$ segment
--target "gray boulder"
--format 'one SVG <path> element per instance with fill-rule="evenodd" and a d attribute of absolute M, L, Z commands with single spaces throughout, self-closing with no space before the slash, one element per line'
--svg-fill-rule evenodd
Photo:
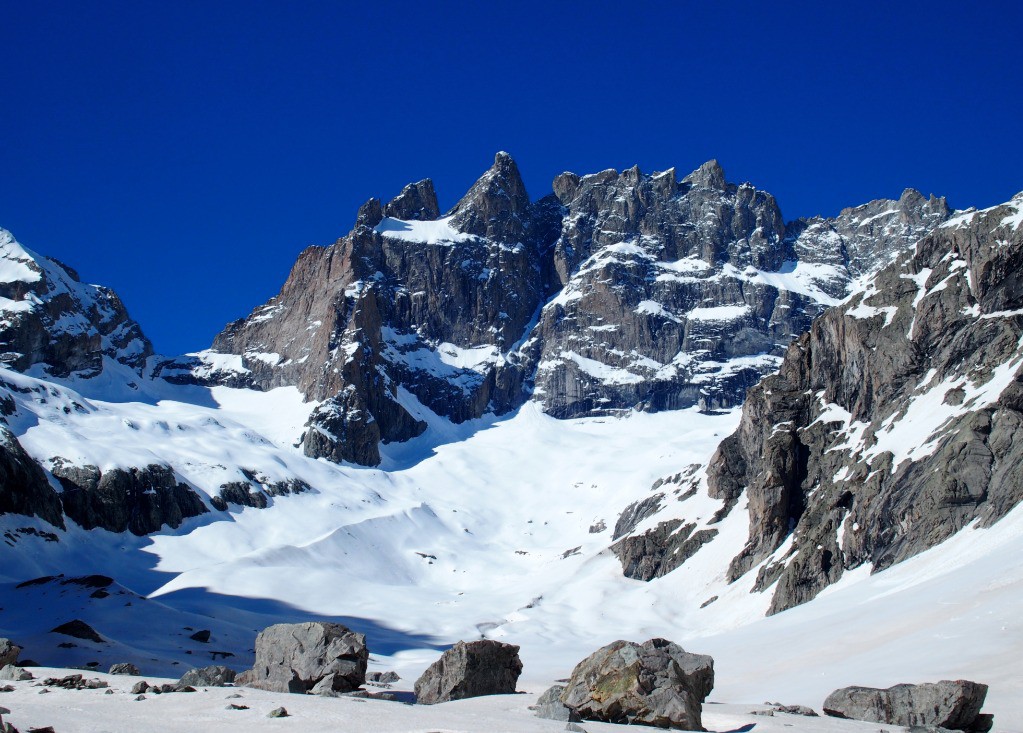
<path fill-rule="evenodd" d="M 201 687 L 222 687 L 235 681 L 236 675 L 235 671 L 225 666 L 219 665 L 212 665 L 207 667 L 191 669 L 184 674 L 179 681 L 179 685 Z"/>
<path fill-rule="evenodd" d="M 581 720 L 578 714 L 561 701 L 561 696 L 565 689 L 565 685 L 554 685 L 544 692 L 538 699 L 535 711 L 536 717 L 569 722 L 577 722 Z"/>
<path fill-rule="evenodd" d="M 23 681 L 33 679 L 33 675 L 28 671 L 11 663 L 0 668 L 0 680 L 9 681 Z"/>
<path fill-rule="evenodd" d="M 937 683 L 914 684 L 901 684 L 885 689 L 852 686 L 835 690 L 824 702 L 824 712 L 829 716 L 906 726 L 936 726 L 947 729 L 969 731 L 976 730 L 989 718 L 980 714 L 988 689 L 987 685 L 965 680 L 944 680 Z"/>
<path fill-rule="evenodd" d="M 364 683 L 368 659 L 368 652 L 363 634 L 354 632 L 339 623 L 309 622 L 297 624 L 278 624 L 264 629 L 256 638 L 254 667 L 236 677 L 236 683 L 264 690 L 304 694 L 326 681 L 332 691 L 347 692 L 357 689 Z"/>
<path fill-rule="evenodd" d="M 120 663 L 112 665 L 109 669 L 108 674 L 113 675 L 122 675 L 139 676 L 140 674 L 138 667 L 130 663 Z"/>
<path fill-rule="evenodd" d="M 414 686 L 417 702 L 421 704 L 434 704 L 447 701 L 481 696 L 514 693 L 517 681 L 522 669 L 522 664 L 518 655 L 519 647 L 492 640 L 479 640 L 470 642 L 460 641 L 447 651 L 423 673 Z"/>
<path fill-rule="evenodd" d="M 623 724 L 638 724 L 686 730 L 702 730 L 702 703 L 712 690 L 714 681 L 713 660 L 710 656 L 689 653 L 673 642 L 657 638 L 641 644 L 619 640 L 600 649 L 577 665 L 560 700 L 583 718 Z"/>
<path fill-rule="evenodd" d="M 15 664 L 17 661 L 21 651 L 21 647 L 17 646 L 10 640 L 6 638 L 0 638 L 0 667 Z"/>

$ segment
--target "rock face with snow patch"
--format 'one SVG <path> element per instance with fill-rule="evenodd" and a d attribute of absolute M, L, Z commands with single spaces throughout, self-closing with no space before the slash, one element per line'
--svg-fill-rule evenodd
<path fill-rule="evenodd" d="M 318 686 L 337 692 L 348 692 L 358 689 L 365 681 L 368 653 L 364 635 L 352 631 L 340 624 L 317 622 L 295 624 L 278 624 L 267 628 L 258 634 L 255 645 L 255 662 L 253 668 L 237 677 L 236 684 L 277 692 L 289 692 L 303 694 Z"/>
<path fill-rule="evenodd" d="M 522 668 L 518 646 L 491 640 L 480 640 L 471 642 L 459 642 L 449 649 L 421 675 L 414 685 L 416 700 L 419 704 L 435 704 L 448 701 L 488 695 L 513 694 Z"/>
<path fill-rule="evenodd" d="M 729 508 L 744 500 L 750 507 L 749 543 L 730 565 L 729 579 L 756 571 L 755 592 L 774 589 L 769 614 L 810 600 L 849 569 L 868 563 L 877 571 L 930 548 L 960 531 L 978 531 L 1004 516 L 1023 499 L 1023 440 L 1023 374 L 1023 193 L 1006 204 L 957 216 L 939 227 L 876 276 L 844 304 L 825 313 L 789 349 L 780 370 L 749 391 L 738 431 L 723 442 L 706 470 L 709 492 Z"/>
<path fill-rule="evenodd" d="M 714 681 L 713 660 L 710 656 L 688 653 L 675 643 L 662 639 L 653 639 L 641 644 L 624 641 L 617 641 L 600 649 L 577 665 L 560 699 L 563 703 L 583 718 L 623 724 L 636 724 L 685 730 L 702 730 L 702 704 L 713 688 Z"/>
<path fill-rule="evenodd" d="M 738 404 L 747 388 L 776 367 L 786 346 L 822 309 L 843 297 L 852 275 L 866 271 L 887 252 L 904 247 L 948 215 L 944 202 L 909 191 L 898 201 L 879 201 L 824 219 L 785 224 L 774 198 L 750 185 L 730 185 L 714 160 L 680 181 L 673 170 L 646 176 L 636 168 L 581 177 L 568 172 L 555 179 L 553 194 L 531 202 L 514 161 L 500 152 L 493 165 L 443 218 L 430 180 L 411 184 L 387 205 L 372 199 L 360 209 L 354 230 L 331 246 L 303 251 L 279 295 L 218 335 L 210 351 L 162 365 L 159 372 L 168 380 L 252 386 L 261 389 L 291 384 L 321 403 L 311 416 L 303 443 L 307 455 L 373 465 L 380 461 L 378 444 L 408 440 L 424 432 L 430 411 L 456 422 L 513 409 L 531 396 L 557 417 L 600 414 L 627 408 L 653 410 Z"/>
<path fill-rule="evenodd" d="M 985 731 L 990 729 L 992 721 L 990 716 L 980 714 L 988 689 L 987 685 L 964 680 L 951 681 L 945 680 L 936 683 L 914 684 L 901 684 L 885 689 L 861 687 L 849 687 L 836 690 L 827 697 L 823 707 L 826 714 L 830 716 L 902 726 L 939 726 L 943 729 L 969 731 Z"/>
<path fill-rule="evenodd" d="M 111 289 L 81 283 L 77 273 L 59 262 L 36 254 L 20 245 L 8 231 L 0 230 L 0 363 L 23 372 L 35 364 L 44 366 L 49 374 L 63 378 L 73 374 L 91 378 L 102 371 L 105 357 L 140 372 L 153 349 L 137 324 L 130 317 L 117 295 Z"/>

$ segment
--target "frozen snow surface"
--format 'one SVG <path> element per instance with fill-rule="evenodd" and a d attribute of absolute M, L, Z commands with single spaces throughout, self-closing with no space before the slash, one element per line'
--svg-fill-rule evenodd
<path fill-rule="evenodd" d="M 186 521 L 179 529 L 141 538 L 73 527 L 61 532 L 35 519 L 6 515 L 0 525 L 11 536 L 0 571 L 0 635 L 15 638 L 38 663 L 57 665 L 134 661 L 147 674 L 177 677 L 186 668 L 211 663 L 211 653 L 230 652 L 226 662 L 239 670 L 251 664 L 254 633 L 271 622 L 334 619 L 367 633 L 373 668 L 398 670 L 405 690 L 451 642 L 485 636 L 520 645 L 525 667 L 520 687 L 537 694 L 596 648 L 620 637 L 640 641 L 659 635 L 715 657 L 717 680 L 712 700 L 743 705 L 706 708 L 710 730 L 732 730 L 754 721 L 758 730 L 780 730 L 782 718 L 745 718 L 749 704 L 771 700 L 817 707 L 835 687 L 969 678 L 991 685 L 986 711 L 995 712 L 998 730 L 1010 730 L 1023 715 L 1023 680 L 1017 657 L 1023 646 L 1023 567 L 1023 509 L 987 529 L 967 528 L 948 542 L 882 573 L 852 572 L 808 604 L 765 619 L 771 593 L 750 593 L 755 572 L 727 585 L 724 571 L 747 539 L 748 516 L 741 505 L 716 527 L 720 534 L 677 571 L 648 583 L 627 579 L 608 548 L 616 518 L 627 504 L 650 495 L 654 481 L 706 460 L 738 423 L 738 410 L 710 416 L 693 410 L 559 421 L 529 403 L 513 414 L 455 425 L 427 413 L 432 429 L 407 445 L 385 447 L 385 470 L 340 466 L 306 457 L 295 447 L 311 406 L 292 387 L 263 393 L 240 389 L 184 387 L 142 379 L 130 402 L 94 379 L 53 383 L 0 369 L 18 404 L 10 425 L 28 451 L 44 464 L 56 457 L 99 466 L 162 463 L 206 497 L 228 481 L 241 480 L 243 468 L 277 480 L 295 475 L 315 489 L 302 495 L 275 497 L 267 510 L 236 507 Z M 532 695 L 465 702 L 424 710 L 374 701 L 309 700 L 245 690 L 255 712 L 225 711 L 220 691 L 134 703 L 129 697 L 62 691 L 42 699 L 34 692 L 13 723 L 56 724 L 59 730 L 98 730 L 107 715 L 121 716 L 120 729 L 178 730 L 172 718 L 197 716 L 227 730 L 281 703 L 306 718 L 302 729 L 326 730 L 343 718 L 348 730 L 557 730 L 555 724 L 528 717 Z M 97 572 L 115 578 L 108 598 L 97 599 L 64 578 L 17 589 L 25 579 L 62 573 L 68 578 Z M 674 515 L 704 524 L 720 505 L 702 490 L 684 501 L 668 497 Z M 105 644 L 77 640 L 70 650 L 50 628 L 79 617 L 104 636 Z M 799 730 L 868 730 L 860 724 L 785 719 Z M 66 694 L 82 703 L 74 716 L 53 703 Z M 188 640 L 191 629 L 213 629 L 209 645 Z M 56 535 L 56 542 L 20 531 L 28 526 Z"/>

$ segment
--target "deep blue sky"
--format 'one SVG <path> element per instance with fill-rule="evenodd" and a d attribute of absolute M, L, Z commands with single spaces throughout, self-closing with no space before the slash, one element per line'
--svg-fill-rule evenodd
<path fill-rule="evenodd" d="M 449 3 L 322 2 L 60 2 L 0 0 L 0 223 L 27 246 L 73 265 L 86 280 L 115 287 L 160 351 L 174 353 L 206 347 L 222 326 L 275 294 L 302 247 L 332 242 L 351 228 L 357 207 L 369 197 L 391 198 L 407 182 L 432 176 L 444 207 L 453 204 L 503 148 L 515 157 L 534 198 L 549 192 L 551 178 L 565 169 L 582 173 L 637 164 L 646 172 L 676 166 L 682 176 L 709 158 L 718 158 L 732 181 L 748 180 L 776 196 L 786 217 L 826 214 L 879 197 L 897 197 L 906 185 L 947 196 L 954 207 L 995 205 L 1023 188 L 1023 13 L 1018 2 L 960 3 L 579 2 Z"/>

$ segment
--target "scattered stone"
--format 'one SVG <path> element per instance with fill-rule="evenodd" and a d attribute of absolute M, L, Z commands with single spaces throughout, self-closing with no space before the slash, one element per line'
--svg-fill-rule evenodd
<path fill-rule="evenodd" d="M 561 702 L 561 696 L 565 689 L 565 685 L 554 685 L 539 696 L 535 710 L 536 717 L 570 722 L 582 720 L 576 712 Z"/>
<path fill-rule="evenodd" d="M 136 701 L 143 701 L 147 699 L 145 695 L 143 694 L 139 694 L 133 699 Z"/>
<path fill-rule="evenodd" d="M 150 687 L 147 681 L 140 681 L 133 685 L 130 691 L 131 694 L 141 694 L 146 692 Z"/>
<path fill-rule="evenodd" d="M 392 684 L 400 680 L 401 678 L 398 674 L 393 671 L 387 671 L 383 672 L 372 672 L 367 674 L 366 681 L 379 684 Z"/>
<path fill-rule="evenodd" d="M 225 699 L 236 699 L 241 698 L 244 696 L 238 693 L 234 693 L 225 697 Z"/>
<path fill-rule="evenodd" d="M 54 727 L 50 726 L 46 726 L 44 727 L 38 727 L 29 729 L 28 733 L 55 733 Z"/>
<path fill-rule="evenodd" d="M 0 638 L 0 667 L 16 664 L 19 655 L 22 650 L 19 646 L 15 645 L 10 639 L 4 638 Z"/>
<path fill-rule="evenodd" d="M 109 688 L 107 688 L 104 694 L 109 695 L 115 694 L 113 689 Z"/>
<path fill-rule="evenodd" d="M 248 710 L 250 706 L 239 704 L 229 703 L 224 709 L 231 710 Z"/>
<path fill-rule="evenodd" d="M 179 683 L 173 687 L 172 691 L 180 693 L 193 693 L 197 691 L 196 688 L 186 684 L 181 684 Z"/>
<path fill-rule="evenodd" d="M 710 656 L 689 653 L 673 642 L 658 638 L 640 644 L 624 641 L 617 641 L 600 649 L 577 665 L 560 700 L 584 719 L 690 730 L 702 730 L 702 703 L 712 690 L 714 681 L 713 660 Z"/>
<path fill-rule="evenodd" d="M 22 681 L 34 679 L 33 675 L 25 669 L 11 664 L 9 664 L 0 669 L 0 680 Z"/>
<path fill-rule="evenodd" d="M 811 708 L 801 705 L 785 705 L 775 704 L 774 710 L 778 712 L 809 717 L 819 717 L 818 713 Z"/>
<path fill-rule="evenodd" d="M 772 708 L 767 710 L 760 710 L 750 711 L 751 716 L 752 715 L 768 717 L 773 717 L 775 712 Z"/>
<path fill-rule="evenodd" d="M 52 691 L 46 688 L 44 688 L 40 690 L 38 694 L 42 695 L 43 694 L 48 694 Z M 6 691 L 12 691 L 15 689 L 12 687 L 8 686 L 9 688 L 10 689 Z"/>
<path fill-rule="evenodd" d="M 210 639 L 211 634 L 211 630 L 200 630 L 190 635 L 190 639 L 194 640 L 201 643 L 208 643 Z"/>
<path fill-rule="evenodd" d="M 112 665 L 109 669 L 108 674 L 113 675 L 122 675 L 139 676 L 140 674 L 138 667 L 130 663 L 119 663 Z"/>
<path fill-rule="evenodd" d="M 235 671 L 225 666 L 219 665 L 213 665 L 189 670 L 181 678 L 178 684 L 198 687 L 222 687 L 234 682 L 236 675 Z"/>
<path fill-rule="evenodd" d="M 568 731 L 572 733 L 587 733 L 585 729 L 579 725 L 574 722 L 568 722 L 564 730 Z"/>
<path fill-rule="evenodd" d="M 78 619 L 75 619 L 58 626 L 50 630 L 50 633 L 58 633 L 80 639 L 92 641 L 98 643 L 103 643 L 104 639 L 90 626 L 86 623 Z"/>
<path fill-rule="evenodd" d="M 460 641 L 447 651 L 423 673 L 414 686 L 417 702 L 421 704 L 434 704 L 447 701 L 487 695 L 514 693 L 516 684 L 523 666 L 518 655 L 519 647 L 492 640 L 479 640 L 471 642 Z"/>
<path fill-rule="evenodd" d="M 988 689 L 987 685 L 965 680 L 944 680 L 937 683 L 903 684 L 884 689 L 851 686 L 834 691 L 824 702 L 824 711 L 828 716 L 906 726 L 937 726 L 948 729 L 970 731 L 975 729 L 975 723 L 984 724 L 989 717 L 980 714 Z"/>
<path fill-rule="evenodd" d="M 319 686 L 337 692 L 347 692 L 358 689 L 364 682 L 369 655 L 363 634 L 354 632 L 340 624 L 321 622 L 310 622 L 297 624 L 280 624 L 268 627 L 258 634 L 255 645 L 255 663 L 253 668 L 236 677 L 235 683 L 275 692 L 291 692 L 303 694 Z"/>
<path fill-rule="evenodd" d="M 282 706 L 272 710 L 268 713 L 267 717 L 272 718 L 278 718 L 289 717 L 289 714 L 286 709 Z"/>

